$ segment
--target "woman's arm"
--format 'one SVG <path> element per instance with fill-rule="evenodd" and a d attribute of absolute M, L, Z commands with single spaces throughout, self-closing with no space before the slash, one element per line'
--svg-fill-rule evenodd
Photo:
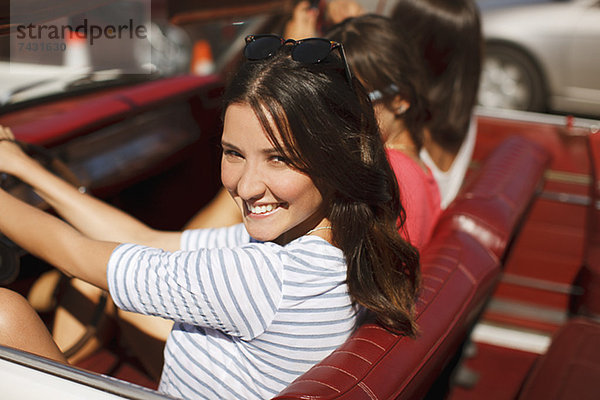
<path fill-rule="evenodd" d="M 317 21 L 319 10 L 311 8 L 309 1 L 301 1 L 295 6 L 292 17 L 286 24 L 284 31 L 284 37 L 287 39 L 293 39 L 297 40 L 306 38 L 319 36 L 317 32 Z"/>
<path fill-rule="evenodd" d="M 111 254 L 118 244 L 91 239 L 83 235 L 71 226 L 57 218 L 17 199 L 0 189 L 0 231 L 24 249 L 60 269 L 67 274 L 75 276 L 101 288 L 107 289 L 106 267 Z"/>
<path fill-rule="evenodd" d="M 33 187 L 39 195 L 53 207 L 61 216 L 82 233 L 92 239 L 122 243 L 127 242 L 147 245 L 173 251 L 179 249 L 180 232 L 165 232 L 154 230 L 131 216 L 90 195 L 80 193 L 76 188 L 43 168 L 39 163 L 22 152 L 18 146 L 8 140 L 15 138 L 9 128 L 0 127 L 0 139 L 9 139 L 0 142 L 0 170 L 15 176 Z"/>

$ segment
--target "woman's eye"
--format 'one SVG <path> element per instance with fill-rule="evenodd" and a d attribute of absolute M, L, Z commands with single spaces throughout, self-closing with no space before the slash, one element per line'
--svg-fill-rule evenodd
<path fill-rule="evenodd" d="M 270 160 L 276 163 L 289 164 L 289 160 L 287 157 L 279 155 L 274 155 L 270 157 Z"/>
<path fill-rule="evenodd" d="M 240 158 L 242 157 L 240 153 L 236 152 L 238 151 L 224 149 L 223 152 L 224 155 L 229 158 L 235 157 L 236 158 Z"/>

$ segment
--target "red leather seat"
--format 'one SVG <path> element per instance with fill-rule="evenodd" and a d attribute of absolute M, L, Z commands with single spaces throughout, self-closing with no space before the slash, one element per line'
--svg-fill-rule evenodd
<path fill-rule="evenodd" d="M 375 324 L 362 325 L 343 345 L 288 386 L 274 399 L 413 399 L 423 397 L 452 357 L 456 354 L 490 295 L 500 274 L 500 260 L 522 214 L 531 200 L 548 160 L 548 154 L 542 149 L 521 138 L 511 138 L 496 149 L 472 178 L 456 200 L 444 213 L 430 242 L 421 253 L 421 264 L 423 281 L 421 293 L 417 303 L 417 319 L 420 329 L 418 339 L 412 339 L 396 335 Z"/>
<path fill-rule="evenodd" d="M 547 352 L 537 360 L 520 393 L 519 400 L 551 399 L 558 400 L 576 399 L 581 400 L 594 400 L 600 397 L 600 355 L 600 323 L 582 318 L 574 318 L 567 322 L 555 335 Z"/>
<path fill-rule="evenodd" d="M 458 350 L 476 314 L 493 287 L 500 270 L 498 262 L 474 239 L 466 233 L 457 231 L 447 231 L 438 235 L 422 254 L 423 289 L 417 305 L 418 321 L 421 332 L 416 340 L 393 334 L 376 324 L 362 325 L 351 338 L 328 357 L 299 378 L 280 394 L 276 399 L 351 399 L 398 398 L 414 399 L 423 396 L 439 374 L 450 356 Z"/>
<path fill-rule="evenodd" d="M 579 296 L 573 298 L 572 311 L 578 314 L 598 318 L 600 318 L 600 210 L 597 208 L 600 203 L 600 131 L 589 136 L 589 143 L 591 164 L 592 180 L 590 185 L 591 201 L 588 211 L 587 241 L 585 247 L 584 262 L 573 285 L 581 288 L 583 293 Z"/>

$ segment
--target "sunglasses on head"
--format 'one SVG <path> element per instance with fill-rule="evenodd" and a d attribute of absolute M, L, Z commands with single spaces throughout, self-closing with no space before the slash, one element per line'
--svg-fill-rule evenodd
<path fill-rule="evenodd" d="M 269 34 L 263 34 L 259 35 L 248 35 L 245 39 L 246 44 L 244 50 L 244 54 L 245 58 L 251 61 L 262 60 L 272 56 L 283 46 L 288 44 L 292 46 L 291 55 L 292 59 L 296 61 L 308 64 L 314 64 L 322 62 L 333 50 L 338 49 L 340 57 L 344 64 L 346 78 L 351 88 L 353 87 L 352 82 L 352 77 L 344 52 L 342 44 L 337 42 L 322 38 L 310 38 L 298 40 L 288 39 L 287 40 L 277 35 Z"/>

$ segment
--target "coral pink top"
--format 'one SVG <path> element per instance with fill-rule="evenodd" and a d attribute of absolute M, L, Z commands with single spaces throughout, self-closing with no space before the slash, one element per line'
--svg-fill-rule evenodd
<path fill-rule="evenodd" d="M 386 149 L 388 160 L 393 169 L 397 179 L 403 206 L 406 211 L 406 233 L 401 232 L 409 242 L 420 250 L 428 242 L 441 212 L 440 203 L 440 193 L 436 181 L 428 168 L 427 172 L 409 156 L 402 152 L 394 149 Z"/>

